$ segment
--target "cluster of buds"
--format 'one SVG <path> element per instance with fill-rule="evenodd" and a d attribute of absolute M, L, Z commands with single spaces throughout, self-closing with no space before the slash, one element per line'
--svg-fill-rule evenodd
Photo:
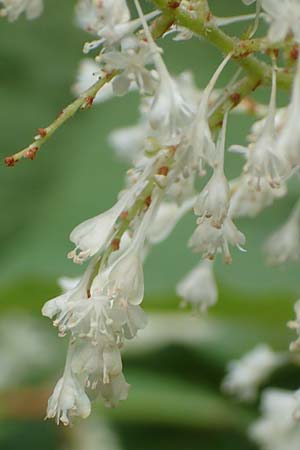
<path fill-rule="evenodd" d="M 63 285 L 64 293 L 44 304 L 43 314 L 52 319 L 61 336 L 69 335 L 69 348 L 64 372 L 49 400 L 47 415 L 67 425 L 74 414 L 86 418 L 91 411 L 89 391 L 95 389 L 107 406 L 114 406 L 127 397 L 129 387 L 122 372 L 121 349 L 126 340 L 133 339 L 146 324 L 146 317 L 141 307 L 144 294 L 143 262 L 152 246 L 167 238 L 183 215 L 193 210 L 196 217 L 196 227 L 188 242 L 189 247 L 204 258 L 177 286 L 178 295 L 196 310 L 204 311 L 216 303 L 218 294 L 213 271 L 213 260 L 220 253 L 227 264 L 232 262 L 231 246 L 243 250 L 247 239 L 234 222 L 241 217 L 254 217 L 288 192 L 288 181 L 295 175 L 300 164 L 300 60 L 295 65 L 300 36 L 300 2 L 296 0 L 257 0 L 256 14 L 227 18 L 213 17 L 206 0 L 179 1 L 153 0 L 157 9 L 145 15 L 138 0 L 133 0 L 137 16 L 132 16 L 126 0 L 78 0 L 76 8 L 77 23 L 94 37 L 84 45 L 84 54 L 94 53 L 94 58 L 82 61 L 74 91 L 80 95 L 49 127 L 40 129 L 35 142 L 22 151 L 6 159 L 7 165 L 12 166 L 22 157 L 33 159 L 37 151 L 53 132 L 79 109 L 86 109 L 113 96 L 122 96 L 133 90 L 140 94 L 140 119 L 136 125 L 113 131 L 108 139 L 118 155 L 130 163 L 124 189 L 111 209 L 83 222 L 72 231 L 70 238 L 76 248 L 67 255 L 77 264 L 89 262 L 81 279 Z M 170 74 L 155 39 L 168 31 L 175 35 L 174 40 L 190 39 L 198 32 L 218 42 L 225 38 L 228 51 L 203 91 L 197 88 L 191 74 L 187 72 L 175 77 Z M 250 112 L 258 117 L 248 137 L 248 145 L 234 145 L 229 148 L 244 155 L 245 163 L 241 175 L 232 181 L 226 178 L 226 128 L 234 107 L 238 113 Z M 227 379 L 224 385 L 229 390 L 240 390 L 249 383 L 245 396 L 250 397 L 256 393 L 256 385 L 279 361 L 266 346 L 253 356 L 232 366 L 238 375 Z M 276 264 L 300 260 L 300 227 L 299 206 L 296 205 L 287 223 L 267 241 L 265 248 L 269 261 Z M 42 13 L 42 0 L 0 0 L 2 14 L 14 21 L 23 11 L 30 19 Z M 254 25 L 245 41 L 234 40 L 219 32 L 219 27 L 254 17 Z M 215 88 L 219 78 L 231 60 L 239 63 L 246 72 L 246 78 L 241 78 L 239 70 L 222 92 Z M 267 106 L 257 104 L 248 95 L 261 84 L 271 84 L 270 102 Z M 292 88 L 291 102 L 284 108 L 277 108 L 276 96 L 278 84 L 289 84 Z M 288 47 L 293 64 L 287 69 L 277 67 L 278 48 Z M 270 30 L 264 39 L 252 39 L 261 17 L 266 19 Z M 267 47 L 270 60 L 269 65 L 249 54 Z M 198 191 L 199 180 L 205 180 L 203 190 Z M 254 367 L 250 375 L 243 365 Z M 201 22 L 203 28 L 194 26 L 195 21 Z M 299 329 L 298 320 L 292 326 Z"/>

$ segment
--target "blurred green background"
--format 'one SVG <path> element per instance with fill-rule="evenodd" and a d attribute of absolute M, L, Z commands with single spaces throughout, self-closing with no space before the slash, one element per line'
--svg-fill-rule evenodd
<path fill-rule="evenodd" d="M 123 98 L 117 98 L 77 115 L 46 144 L 34 162 L 24 161 L 12 169 L 1 166 L 0 189 L 2 212 L 0 224 L 1 253 L 0 290 L 0 306 L 3 322 L 17 311 L 37 318 L 33 325 L 49 331 L 50 364 L 47 369 L 33 368 L 25 377 L 1 389 L 0 421 L 0 449 L 58 449 L 73 448 L 71 432 L 66 432 L 42 421 L 47 391 L 60 373 L 64 356 L 61 342 L 56 338 L 50 322 L 38 317 L 43 302 L 58 293 L 56 281 L 61 275 L 76 276 L 82 270 L 67 260 L 66 254 L 72 247 L 68 240 L 69 231 L 84 219 L 95 215 L 112 205 L 123 182 L 125 167 L 117 160 L 107 142 L 107 134 L 115 128 L 133 124 L 137 118 L 138 97 L 133 93 Z M 247 254 L 233 251 L 234 263 L 228 267 L 217 261 L 217 276 L 220 292 L 219 304 L 204 318 L 190 321 L 196 336 L 192 346 L 183 340 L 165 339 L 160 346 L 125 355 L 125 374 L 132 387 L 129 399 L 116 410 L 104 411 L 98 406 L 100 417 L 105 417 L 117 433 L 120 447 L 128 450 L 169 449 L 178 450 L 255 449 L 246 436 L 247 423 L 255 416 L 256 407 L 243 407 L 219 391 L 226 361 L 240 355 L 260 341 L 269 342 L 276 349 L 286 349 L 291 336 L 284 324 L 293 316 L 292 305 L 298 296 L 299 284 L 298 267 L 292 266 L 277 269 L 265 267 L 261 249 L 263 241 L 286 217 L 297 196 L 298 186 L 291 184 L 289 198 L 278 202 L 255 220 L 240 220 L 239 225 L 247 237 Z M 38 20 L 30 23 L 23 19 L 13 24 L 0 20 L 0 150 L 3 158 L 31 142 L 37 128 L 46 126 L 72 98 L 70 87 L 73 83 L 84 43 L 89 37 L 75 26 L 73 12 L 75 2 L 70 0 L 45 0 L 45 14 Z M 165 314 L 167 327 L 169 314 L 177 314 L 179 302 L 174 293 L 176 282 L 197 262 L 197 257 L 191 254 L 186 244 L 194 226 L 192 214 L 180 224 L 168 241 L 152 251 L 145 267 L 146 297 L 144 305 L 150 315 Z M 167 38 L 161 42 L 170 71 L 177 74 L 184 70 L 192 70 L 199 87 L 204 87 L 220 59 L 220 54 L 200 39 L 176 43 Z M 251 119 L 237 116 L 229 122 L 228 144 L 244 142 Z M 213 0 L 209 3 L 216 14 L 225 16 L 248 12 L 239 0 L 227 2 Z M 283 373 L 277 373 L 273 383 L 280 386 L 297 388 L 297 374 L 294 369 L 288 369 Z M 234 178 L 239 172 L 242 162 L 239 157 L 228 155 L 227 175 Z M 227 29 L 231 34 L 245 29 L 245 25 Z M 223 76 L 222 83 L 234 73 L 233 66 Z M 99 442 L 99 450 L 110 450 L 107 445 Z M 260 99 L 268 99 L 268 93 L 263 91 L 259 95 Z M 27 356 L 21 353 L 17 356 L 21 361 Z M 144 8 L 151 8 L 148 1 Z"/>

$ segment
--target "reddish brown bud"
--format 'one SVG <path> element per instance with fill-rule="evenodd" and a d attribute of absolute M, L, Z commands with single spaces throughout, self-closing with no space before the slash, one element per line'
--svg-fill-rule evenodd
<path fill-rule="evenodd" d="M 47 134 L 47 132 L 45 128 L 38 128 L 38 132 L 41 138 L 44 138 Z"/>
<path fill-rule="evenodd" d="M 206 16 L 206 21 L 209 22 L 212 20 L 213 16 L 211 12 L 212 11 L 209 11 Z"/>
<path fill-rule="evenodd" d="M 171 145 L 173 146 L 169 146 L 168 149 L 173 153 L 175 153 L 177 149 L 177 146 L 175 145 Z"/>
<path fill-rule="evenodd" d="M 255 91 L 261 84 L 262 80 L 260 79 L 258 79 L 257 82 L 252 89 L 252 91 Z"/>
<path fill-rule="evenodd" d="M 94 98 L 96 97 L 90 96 L 89 96 L 85 98 L 85 108 L 89 109 L 90 108 L 93 106 Z"/>
<path fill-rule="evenodd" d="M 290 59 L 295 60 L 297 60 L 299 56 L 299 48 L 297 44 L 294 44 L 290 52 Z"/>
<path fill-rule="evenodd" d="M 126 220 L 128 217 L 128 211 L 124 211 L 120 214 L 120 218 L 123 220 Z"/>
<path fill-rule="evenodd" d="M 105 74 L 105 78 L 106 76 L 107 81 L 110 81 L 111 76 L 112 76 L 111 72 L 109 72 L 104 69 L 103 71 Z"/>
<path fill-rule="evenodd" d="M 111 244 L 111 246 L 113 250 L 114 251 L 115 251 L 119 250 L 120 246 L 120 239 L 114 239 Z"/>
<path fill-rule="evenodd" d="M 91 290 L 89 289 L 87 289 L 87 297 L 90 298 L 91 298 Z"/>
<path fill-rule="evenodd" d="M 160 175 L 167 176 L 169 171 L 169 168 L 167 166 L 163 166 L 159 168 L 158 173 Z"/>
<path fill-rule="evenodd" d="M 146 198 L 144 202 L 147 208 L 149 208 L 151 204 L 152 200 L 151 196 L 150 196 L 146 197 Z"/>
<path fill-rule="evenodd" d="M 39 149 L 40 148 L 36 146 L 31 148 L 25 153 L 25 158 L 32 160 L 34 160 L 37 152 Z"/>
<path fill-rule="evenodd" d="M 278 58 L 279 54 L 279 49 L 277 48 L 267 48 L 265 51 L 266 54 L 270 56 L 275 56 L 273 57 Z"/>
<path fill-rule="evenodd" d="M 181 1 L 170 0 L 168 3 L 168 7 L 172 9 L 177 9 L 180 5 Z"/>
<path fill-rule="evenodd" d="M 4 159 L 4 163 L 5 163 L 7 167 L 13 167 L 17 161 L 16 161 L 14 157 L 7 157 Z"/>
<path fill-rule="evenodd" d="M 234 105 L 235 106 L 239 104 L 241 99 L 241 97 L 240 93 L 236 92 L 232 94 L 231 93 L 230 98 L 231 100 Z"/>

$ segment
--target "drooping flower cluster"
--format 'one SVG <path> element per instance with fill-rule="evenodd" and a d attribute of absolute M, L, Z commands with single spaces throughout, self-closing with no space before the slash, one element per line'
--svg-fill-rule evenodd
<path fill-rule="evenodd" d="M 201 262 L 177 285 L 177 292 L 184 304 L 190 303 L 195 311 L 203 311 L 216 303 L 218 294 L 213 272 L 213 259 L 221 252 L 225 262 L 230 263 L 232 259 L 230 245 L 243 250 L 246 238 L 232 220 L 245 216 L 253 217 L 287 192 L 286 183 L 298 163 L 294 152 L 287 150 L 284 135 L 290 122 L 295 120 L 297 107 L 299 68 L 296 73 L 291 104 L 288 108 L 276 110 L 277 68 L 273 62 L 271 96 L 268 108 L 263 109 L 265 116 L 253 125 L 249 147 L 235 145 L 231 149 L 245 154 L 246 164 L 240 177 L 229 182 L 225 174 L 226 129 L 229 110 L 225 110 L 221 130 L 217 135 L 212 130 L 208 121 L 213 107 L 218 103 L 223 94 L 214 90 L 217 80 L 233 55 L 227 54 L 203 92 L 197 89 L 191 75 L 186 73 L 176 77 L 171 76 L 162 57 L 162 51 L 153 40 L 148 23 L 156 17 L 157 11 L 144 16 L 138 0 L 134 1 L 139 17 L 133 19 L 125 2 L 79 0 L 76 11 L 78 24 L 97 38 L 84 46 L 84 53 L 99 51 L 94 60 L 88 59 L 82 63 L 74 90 L 80 94 L 100 78 L 113 73 L 114 77 L 95 98 L 95 102 L 104 101 L 115 95 L 124 95 L 133 90 L 138 91 L 141 97 L 140 111 L 141 117 L 137 125 L 113 131 L 108 140 L 120 157 L 132 165 L 127 176 L 126 187 L 113 208 L 84 222 L 74 229 L 70 237 L 76 248 L 67 255 L 76 263 L 91 261 L 82 279 L 61 296 L 46 303 L 42 313 L 53 319 L 61 336 L 70 334 L 70 347 L 63 377 L 59 381 L 49 402 L 47 415 L 68 424 L 72 415 L 88 416 L 90 409 L 88 394 L 90 389 L 96 390 L 107 406 L 113 406 L 127 397 L 128 385 L 123 375 L 120 350 L 126 340 L 133 339 L 146 324 L 146 317 L 140 305 L 144 296 L 143 261 L 152 245 L 166 239 L 182 216 L 193 208 L 197 219 L 197 226 L 189 241 L 189 247 L 209 260 Z M 255 395 L 259 384 L 267 378 L 268 374 L 282 363 L 282 358 L 265 346 L 261 346 L 239 362 L 232 363 L 223 387 L 247 400 Z M 281 262 L 295 258 L 298 249 L 291 241 L 295 238 L 299 220 L 291 220 L 295 233 L 286 233 L 288 238 L 266 246 L 268 254 L 273 253 L 272 259 Z M 197 179 L 205 177 L 208 172 L 209 177 L 201 192 L 197 193 Z"/>
<path fill-rule="evenodd" d="M 69 336 L 69 348 L 64 371 L 49 400 L 47 415 L 68 426 L 73 416 L 87 417 L 91 410 L 90 391 L 97 393 L 107 406 L 115 406 L 127 397 L 129 387 L 122 372 L 121 350 L 126 341 L 131 340 L 146 326 L 147 319 L 141 305 L 144 295 L 143 263 L 152 246 L 167 238 L 181 218 L 190 210 L 196 215 L 196 227 L 188 242 L 189 247 L 205 259 L 197 264 L 177 286 L 177 293 L 183 304 L 191 304 L 194 311 L 205 311 L 217 302 L 218 292 L 214 277 L 213 260 L 221 253 L 226 264 L 232 261 L 232 246 L 244 251 L 246 239 L 234 221 L 241 217 L 254 217 L 288 192 L 288 182 L 297 172 L 300 162 L 300 60 L 295 64 L 299 44 L 300 14 L 299 0 L 256 0 L 256 15 L 219 18 L 199 9 L 208 36 L 215 27 L 255 18 L 254 26 L 248 33 L 251 38 L 256 31 L 262 11 L 270 27 L 265 41 L 269 46 L 270 63 L 262 66 L 268 73 L 264 82 L 271 85 L 270 102 L 260 107 L 251 99 L 240 104 L 247 88 L 238 71 L 222 91 L 215 89 L 219 78 L 232 59 L 239 61 L 249 56 L 238 53 L 233 49 L 225 56 L 204 90 L 198 90 L 189 71 L 173 77 L 164 63 L 162 50 L 155 42 L 152 33 L 160 19 L 165 19 L 157 9 L 144 15 L 138 0 L 133 1 L 137 14 L 133 15 L 126 0 L 77 0 L 76 15 L 78 25 L 94 37 L 84 45 L 84 53 L 90 56 L 80 64 L 78 78 L 73 89 L 85 103 L 80 103 L 81 108 L 135 91 L 140 97 L 140 118 L 135 126 L 114 130 L 109 137 L 109 142 L 119 156 L 130 164 L 124 188 L 112 208 L 78 225 L 69 236 L 75 247 L 67 256 L 77 264 L 88 263 L 83 276 L 75 282 L 63 281 L 63 294 L 44 304 L 43 314 L 52 319 L 60 336 Z M 258 347 L 239 361 L 231 362 L 223 387 L 243 399 L 254 398 L 259 386 L 275 368 L 284 362 L 285 358 L 264 345 Z M 246 160 L 241 175 L 232 180 L 227 180 L 226 132 L 231 110 L 239 104 L 238 113 L 249 112 L 257 115 L 257 121 L 252 126 L 247 145 L 232 145 L 231 150 L 242 153 Z M 273 264 L 300 261 L 300 229 L 299 206 L 296 206 L 286 224 L 269 239 L 265 246 L 268 261 Z M 30 19 L 42 13 L 42 0 L 0 0 L 2 14 L 12 21 L 24 13 Z M 274 45 L 286 39 L 294 50 L 287 72 L 278 68 Z M 293 79 L 290 105 L 277 109 L 277 88 L 283 74 Z M 195 31 L 177 25 L 173 16 L 167 28 L 159 29 L 159 34 L 176 33 L 174 40 L 191 39 Z M 198 9 L 196 2 L 183 1 L 166 4 L 166 8 L 182 11 L 192 20 L 197 19 Z M 265 430 L 272 418 L 252 432 L 256 440 L 269 448 L 264 441 Z M 289 324 L 299 333 L 299 304 L 296 304 L 296 321 Z M 253 85 L 254 74 L 250 72 L 246 94 L 257 87 Z M 32 159 L 39 148 L 30 146 L 24 157 Z M 33 145 L 48 134 L 46 129 L 40 132 Z M 7 165 L 13 166 L 19 159 L 7 158 Z M 253 45 L 256 41 L 246 40 L 239 43 Z M 295 351 L 299 346 L 298 339 L 292 346 Z M 242 68 L 252 66 L 247 59 Z M 255 0 L 242 0 L 248 6 Z M 102 90 L 96 90 L 100 79 Z M 269 414 L 269 399 L 265 410 Z"/>

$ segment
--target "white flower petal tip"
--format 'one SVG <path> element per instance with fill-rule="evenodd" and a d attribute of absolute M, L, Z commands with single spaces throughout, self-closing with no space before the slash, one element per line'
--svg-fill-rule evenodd
<path fill-rule="evenodd" d="M 142 302 L 144 295 L 144 279 L 142 261 L 141 257 L 138 252 L 129 252 L 115 262 L 110 270 L 109 277 L 109 282 L 112 290 L 117 293 L 118 292 L 128 301 L 133 305 L 138 305 Z"/>
<path fill-rule="evenodd" d="M 229 184 L 222 170 L 216 169 L 211 178 L 196 200 L 194 208 L 195 214 L 202 220 L 205 218 L 210 219 L 211 225 L 216 228 L 221 228 L 222 225 L 228 213 L 229 207 Z"/>
<path fill-rule="evenodd" d="M 52 395 L 49 399 L 46 418 L 55 418 L 57 424 L 58 426 L 60 422 L 67 427 L 70 423 L 72 416 L 78 416 L 82 418 L 86 418 L 90 415 L 91 409 L 90 401 L 79 382 L 72 374 L 66 374 L 57 383 Z"/>
<path fill-rule="evenodd" d="M 197 253 L 201 253 L 203 257 L 213 261 L 217 253 L 223 253 L 223 259 L 226 264 L 230 264 L 232 260 L 231 254 L 229 248 L 230 245 L 240 248 L 244 247 L 246 240 L 244 234 L 239 231 L 231 219 L 227 217 L 220 229 L 212 226 L 209 219 L 201 220 L 189 241 L 189 246 Z"/>
<path fill-rule="evenodd" d="M 76 248 L 68 254 L 68 258 L 73 259 L 74 262 L 80 264 L 102 250 L 109 243 L 109 239 L 112 235 L 114 230 L 114 225 L 122 212 L 127 209 L 127 204 L 129 196 L 126 192 L 115 205 L 109 210 L 97 216 L 85 221 L 76 227 L 70 234 L 70 240 L 75 244 Z"/>

